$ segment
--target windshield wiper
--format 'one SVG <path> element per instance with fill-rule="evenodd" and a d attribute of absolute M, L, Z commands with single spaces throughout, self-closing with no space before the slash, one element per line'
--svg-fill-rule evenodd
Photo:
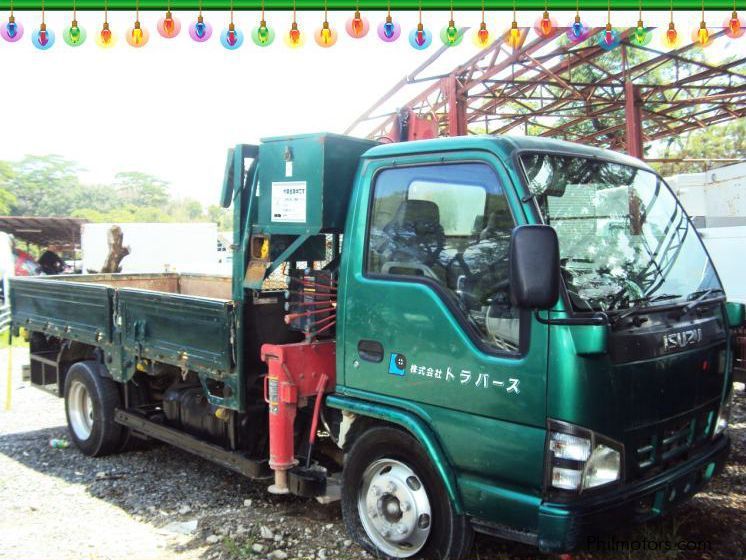
<path fill-rule="evenodd" d="M 647 296 L 640 298 L 628 300 L 630 304 L 632 304 L 630 308 L 616 316 L 614 318 L 612 322 L 615 325 L 620 321 L 640 311 L 645 308 L 642 304 L 646 303 L 647 304 L 659 301 L 674 299 L 682 296 L 679 294 L 659 294 L 652 297 Z"/>
<path fill-rule="evenodd" d="M 652 303 L 658 301 L 668 300 L 677 298 L 681 296 L 681 294 L 667 294 L 659 294 L 651 297 L 647 296 L 633 300 L 629 300 L 631 302 L 639 303 L 637 302 Z"/>
<path fill-rule="evenodd" d="M 688 313 L 707 301 L 707 297 L 712 294 L 718 292 L 723 292 L 722 288 L 710 288 L 712 289 L 699 290 L 689 295 L 695 298 L 682 308 L 681 313 L 682 316 Z"/>

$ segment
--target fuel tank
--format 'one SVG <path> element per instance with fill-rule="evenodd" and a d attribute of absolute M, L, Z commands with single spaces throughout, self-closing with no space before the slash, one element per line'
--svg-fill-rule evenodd
<path fill-rule="evenodd" d="M 193 435 L 220 445 L 227 445 L 229 441 L 229 424 L 227 420 L 217 417 L 215 413 L 215 407 L 208 402 L 203 389 L 200 385 L 187 385 L 175 384 L 164 393 L 163 404 L 163 410 L 169 424 Z"/>

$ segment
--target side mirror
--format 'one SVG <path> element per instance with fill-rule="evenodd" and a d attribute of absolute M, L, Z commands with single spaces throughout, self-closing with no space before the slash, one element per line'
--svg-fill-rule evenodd
<path fill-rule="evenodd" d="M 550 225 L 526 225 L 517 227 L 513 230 L 510 245 L 510 274 L 511 296 L 517 307 L 547 309 L 554 305 L 559 296 L 560 271 L 559 254 L 559 244 L 556 232 Z"/>

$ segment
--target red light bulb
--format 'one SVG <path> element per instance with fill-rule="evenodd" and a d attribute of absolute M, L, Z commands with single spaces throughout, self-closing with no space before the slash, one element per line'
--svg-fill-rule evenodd
<path fill-rule="evenodd" d="M 417 28 L 415 41 L 416 40 L 417 45 L 421 46 L 424 44 L 426 39 L 424 31 L 424 27 L 422 23 L 419 23 Z"/>
<path fill-rule="evenodd" d="M 728 28 L 733 35 L 738 35 L 741 30 L 741 24 L 740 19 L 736 15 L 734 11 L 733 17 L 729 21 Z"/>
<path fill-rule="evenodd" d="M 486 46 L 489 41 L 489 33 L 486 27 L 486 23 L 482 22 L 480 25 L 480 28 L 477 34 L 478 43 L 482 46 Z"/>
<path fill-rule="evenodd" d="M 289 33 L 289 36 L 292 43 L 296 44 L 299 42 L 300 38 L 300 32 L 299 30 L 296 22 L 293 22 L 291 29 Z"/>
<path fill-rule="evenodd" d="M 604 38 L 607 45 L 611 45 L 614 39 L 613 38 L 612 27 L 610 23 L 607 23 L 606 25 Z"/>
<path fill-rule="evenodd" d="M 357 9 L 351 23 L 352 29 L 355 35 L 360 36 L 363 32 L 364 28 L 364 24 L 360 13 Z"/>
<path fill-rule="evenodd" d="M 676 46 L 678 39 L 678 34 L 676 30 L 673 22 L 670 22 L 668 29 L 666 32 L 666 41 L 669 46 Z"/>
<path fill-rule="evenodd" d="M 548 11 L 544 11 L 543 16 L 540 22 L 540 28 L 541 32 L 544 36 L 548 36 L 552 31 L 553 27 Z"/>

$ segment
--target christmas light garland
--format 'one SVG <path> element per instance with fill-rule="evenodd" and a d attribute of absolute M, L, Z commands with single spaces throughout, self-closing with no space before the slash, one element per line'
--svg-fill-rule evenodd
<path fill-rule="evenodd" d="M 635 0 L 638 17 L 637 25 L 627 31 L 612 26 L 612 10 L 629 8 L 630 0 L 606 0 L 606 25 L 592 41 L 602 49 L 611 50 L 625 42 L 634 46 L 646 46 L 651 40 L 654 28 L 647 27 L 643 20 L 643 1 Z M 150 34 L 140 21 L 140 9 L 154 9 L 157 1 L 166 14 L 158 20 L 157 29 L 161 39 L 172 40 L 180 34 L 181 23 L 171 10 L 184 4 L 183 0 L 130 0 L 129 8 L 134 1 L 135 21 L 125 35 L 127 44 L 139 49 L 148 43 Z M 551 38 L 562 32 L 574 46 L 589 40 L 593 31 L 580 17 L 580 0 L 553 0 L 552 9 L 564 8 L 572 1 L 575 14 L 574 22 L 562 29 L 550 14 L 549 0 L 541 0 L 543 9 L 532 30 L 539 38 Z M 736 0 L 726 0 L 732 15 L 723 22 L 722 32 L 707 25 L 705 0 L 696 0 L 701 18 L 692 35 L 692 42 L 699 47 L 709 47 L 715 35 L 723 35 L 736 40 L 746 35 L 746 23 L 738 14 Z M 408 34 L 409 44 L 417 50 L 425 50 L 431 45 L 433 36 L 422 20 L 424 5 L 444 9 L 444 0 L 417 0 L 418 23 Z M 86 30 L 78 24 L 77 13 L 80 9 L 95 9 L 92 0 L 67 0 L 72 11 L 72 23 L 61 32 L 64 42 L 71 47 L 78 47 L 86 43 Z M 322 0 L 324 20 L 314 33 L 315 43 L 325 49 L 337 43 L 339 36 L 329 19 L 329 10 L 343 10 L 342 0 Z M 378 6 L 382 0 L 356 0 L 352 5 L 354 15 L 346 20 L 345 29 L 350 38 L 358 40 L 368 36 L 370 25 L 360 6 Z M 37 0 L 41 9 L 41 22 L 31 35 L 31 41 L 38 50 L 49 50 L 55 43 L 54 31 L 48 28 L 45 17 L 50 5 L 59 10 L 60 0 Z M 255 46 L 267 47 L 273 44 L 276 32 L 267 24 L 265 13 L 267 6 L 277 10 L 279 0 L 259 0 L 260 22 L 250 33 Z M 9 0 L 9 19 L 0 25 L 0 38 L 9 43 L 18 43 L 24 35 L 24 29 L 16 14 L 19 4 L 25 7 L 30 0 Z M 198 17 L 189 27 L 189 36 L 199 44 L 211 38 L 212 28 L 203 15 L 203 2 L 213 9 L 224 4 L 224 0 L 197 0 Z M 245 37 L 234 21 L 235 4 L 246 5 L 249 0 L 229 0 L 230 22 L 220 35 L 220 42 L 226 49 L 237 50 L 243 43 Z M 646 9 L 655 9 L 665 2 L 670 15 L 668 27 L 659 30 L 666 48 L 677 49 L 681 39 L 675 24 L 673 0 L 646 0 Z M 455 47 L 461 44 L 466 29 L 456 26 L 454 14 L 454 0 L 447 0 L 448 22 L 440 31 L 440 39 L 446 47 Z M 297 20 L 297 10 L 315 6 L 317 2 L 310 0 L 292 0 L 292 24 L 284 39 L 287 46 L 296 49 L 305 43 Z M 110 27 L 107 14 L 114 4 L 119 10 L 125 7 L 123 0 L 102 0 L 104 23 L 94 42 L 102 48 L 111 48 L 117 41 Z M 384 42 L 395 42 L 403 31 L 392 14 L 392 0 L 385 0 L 386 17 L 377 27 L 377 37 Z M 501 39 L 514 50 L 521 49 L 529 30 L 518 26 L 515 0 L 509 0 L 513 16 L 511 25 Z M 481 19 L 473 34 L 473 44 L 479 48 L 485 48 L 493 42 L 485 15 L 488 0 L 478 0 Z M 397 0 L 398 7 L 411 6 L 412 0 Z M 459 1 L 459 8 L 472 5 L 473 0 Z M 489 4 L 505 5 L 507 0 L 492 0 Z M 683 2 L 688 5 L 692 0 L 677 0 L 677 6 Z M 346 1 L 343 8 L 350 9 L 350 0 Z M 592 7 L 599 8 L 597 1 Z"/>

